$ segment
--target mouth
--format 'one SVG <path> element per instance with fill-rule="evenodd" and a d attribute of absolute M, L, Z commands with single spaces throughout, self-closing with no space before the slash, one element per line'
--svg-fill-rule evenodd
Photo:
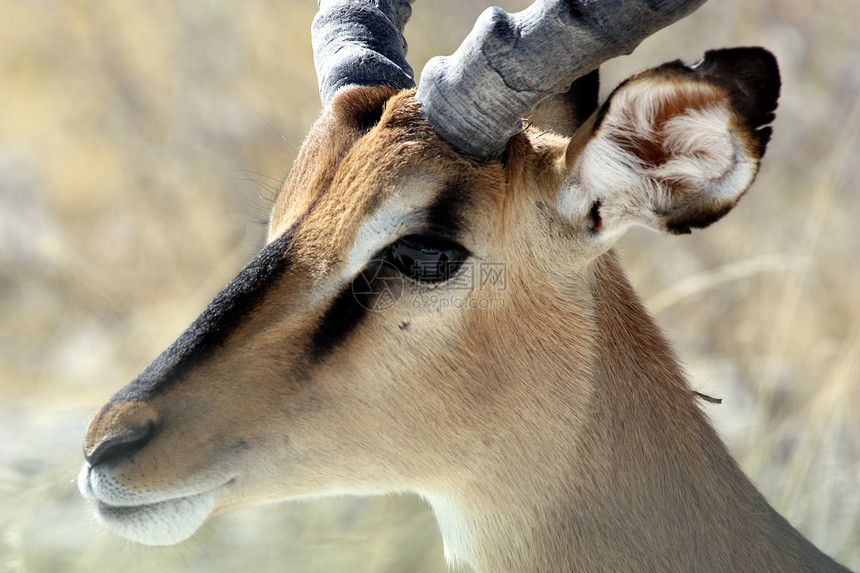
<path fill-rule="evenodd" d="M 140 495 L 125 491 L 121 497 L 115 489 L 108 495 L 102 495 L 93 488 L 92 468 L 85 465 L 78 479 L 79 489 L 84 497 L 94 502 L 94 514 L 97 520 L 113 533 L 129 540 L 146 545 L 158 546 L 175 544 L 185 540 L 195 533 L 212 513 L 215 506 L 216 492 L 233 483 L 236 479 L 230 480 L 222 485 L 202 492 L 185 495 L 178 495 L 155 501 L 152 492 Z M 121 488 L 113 481 L 113 488 Z M 119 502 L 118 497 L 124 498 Z"/>
<path fill-rule="evenodd" d="M 213 491 L 156 503 L 136 506 L 112 506 L 100 501 L 96 502 L 94 513 L 99 522 L 116 534 L 132 541 L 147 545 L 169 545 L 178 543 L 190 537 L 204 522 L 214 508 L 215 498 Z"/>

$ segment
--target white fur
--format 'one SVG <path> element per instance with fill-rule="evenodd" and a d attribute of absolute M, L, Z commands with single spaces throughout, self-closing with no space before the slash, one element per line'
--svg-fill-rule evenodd
<path fill-rule="evenodd" d="M 355 276 L 370 260 L 379 251 L 403 234 L 404 230 L 418 223 L 418 214 L 433 198 L 431 191 L 434 187 L 430 182 L 416 181 L 386 199 L 378 210 L 366 218 L 358 230 L 342 271 L 342 281 L 351 281 Z"/>
<path fill-rule="evenodd" d="M 651 177 L 667 179 L 682 179 L 692 186 L 699 188 L 706 194 L 718 200 L 734 199 L 750 185 L 755 174 L 756 161 L 748 158 L 742 144 L 730 126 L 730 115 L 728 110 L 721 106 L 714 106 L 701 110 L 695 110 L 669 120 L 664 129 L 664 146 L 674 158 L 669 162 L 648 172 Z"/>
<path fill-rule="evenodd" d="M 699 84 L 681 84 L 645 78 L 625 86 L 616 93 L 599 129 L 582 151 L 557 199 L 559 210 L 573 220 L 583 219 L 597 200 L 601 203 L 600 211 L 603 227 L 599 238 L 606 239 L 619 235 L 633 223 L 657 228 L 656 212 L 670 212 L 676 200 L 673 189 L 696 190 L 718 201 L 734 199 L 745 191 L 755 176 L 758 160 L 748 156 L 745 147 L 732 126 L 732 115 L 727 100 L 715 87 Z M 661 103 L 678 97 L 679 90 L 703 90 L 709 101 L 704 107 L 690 108 L 666 121 L 662 126 L 656 125 Z M 629 141 L 646 140 L 651 144 L 658 143 L 668 160 L 660 165 L 651 164 L 616 143 L 618 139 Z"/>
<path fill-rule="evenodd" d="M 198 529 L 213 510 L 215 503 L 215 491 L 222 483 L 210 488 L 203 479 L 203 485 L 160 491 L 145 491 L 130 489 L 120 484 L 106 469 L 99 467 L 93 468 L 85 463 L 78 477 L 78 487 L 84 497 L 94 501 L 94 512 L 96 519 L 114 533 L 132 541 L 148 545 L 171 545 L 187 539 Z"/>
<path fill-rule="evenodd" d="M 452 567 L 465 567 L 465 564 L 473 560 L 477 547 L 477 541 L 473 531 L 457 506 L 453 501 L 444 496 L 425 494 L 421 496 L 429 503 L 433 511 L 443 539 L 444 555 L 447 563 Z"/>

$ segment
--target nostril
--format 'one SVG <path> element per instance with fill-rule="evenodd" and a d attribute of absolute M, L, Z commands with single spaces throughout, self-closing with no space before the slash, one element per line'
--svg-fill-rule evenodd
<path fill-rule="evenodd" d="M 145 447 L 152 437 L 155 431 L 155 424 L 152 420 L 144 424 L 128 428 L 127 427 L 123 433 L 105 436 L 103 440 L 96 444 L 92 450 L 84 452 L 87 462 L 92 466 L 111 461 L 115 461 L 124 458 L 129 458 Z"/>

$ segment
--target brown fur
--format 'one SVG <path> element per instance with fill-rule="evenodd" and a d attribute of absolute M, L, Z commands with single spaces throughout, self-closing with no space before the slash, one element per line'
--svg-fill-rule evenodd
<path fill-rule="evenodd" d="M 838 569 L 772 510 L 737 467 L 697 407 L 672 352 L 630 287 L 608 245 L 583 244 L 581 228 L 554 209 L 555 195 L 567 172 L 565 157 L 584 142 L 531 133 L 514 136 L 503 160 L 478 163 L 462 158 L 434 135 L 410 92 L 357 88 L 340 92 L 311 133 L 275 206 L 270 240 L 292 227 L 291 266 L 250 317 L 246 317 L 209 357 L 147 403 L 113 402 L 91 424 L 85 445 L 90 450 L 137 425 L 152 422 L 158 429 L 144 448 L 110 462 L 112 476 L 127 489 L 192 488 L 196 482 L 223 483 L 216 491 L 216 513 L 266 500 L 330 493 L 374 493 L 412 489 L 431 501 L 439 517 L 451 557 L 481 572 L 595 571 L 821 571 Z M 360 226 L 370 213 L 408 188 L 438 190 L 454 173 L 469 196 L 460 240 L 477 261 L 504 263 L 508 282 L 500 308 L 476 310 L 414 308 L 406 298 L 384 312 L 368 313 L 329 356 L 313 364 L 307 352 L 320 318 L 340 290 L 340 272 Z M 470 292 L 471 297 L 495 296 L 490 286 Z"/>

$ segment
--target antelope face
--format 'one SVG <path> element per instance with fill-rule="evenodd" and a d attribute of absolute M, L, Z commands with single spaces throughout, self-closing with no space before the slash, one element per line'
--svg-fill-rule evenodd
<path fill-rule="evenodd" d="M 474 419 L 476 414 L 454 395 L 477 391 L 452 383 L 469 375 L 459 372 L 467 360 L 446 360 L 454 347 L 469 344 L 461 336 L 467 317 L 435 303 L 419 308 L 414 301 L 454 292 L 438 288 L 451 275 L 478 258 L 492 259 L 490 244 L 476 239 L 491 230 L 490 214 L 504 198 L 504 171 L 500 163 L 480 165 L 461 159 L 433 135 L 412 95 L 381 88 L 358 88 L 342 92 L 314 129 L 275 206 L 269 244 L 208 307 L 188 331 L 98 413 L 88 431 L 85 446 L 89 461 L 80 474 L 80 489 L 96 502 L 97 516 L 119 534 L 146 544 L 174 543 L 190 535 L 210 513 L 265 500 L 340 493 L 369 493 L 415 488 L 437 478 L 426 469 L 461 454 L 458 444 L 442 445 L 438 431 L 444 420 Z M 411 261 L 443 264 L 412 281 Z M 477 438 L 464 420 L 454 430 L 465 445 Z M 478 216 L 466 220 L 467 206 Z"/>
<path fill-rule="evenodd" d="M 463 337 L 474 317 L 447 306 L 452 294 L 476 296 L 477 292 L 440 288 L 477 260 L 495 261 L 492 213 L 505 202 L 505 168 L 498 162 L 482 165 L 462 159 L 432 133 L 411 93 L 380 88 L 344 89 L 312 132 L 275 206 L 269 244 L 225 289 L 181 337 L 98 413 L 88 431 L 85 447 L 89 461 L 80 474 L 80 489 L 96 502 L 97 516 L 117 533 L 143 543 L 170 544 L 189 536 L 210 513 L 265 500 L 340 493 L 371 493 L 429 486 L 441 477 L 428 470 L 437 464 L 451 465 L 478 441 L 478 412 L 468 405 L 468 395 L 489 394 L 489 388 L 457 382 L 478 377 L 480 365 L 465 359 L 445 359 L 470 342 Z M 440 437 L 441 427 L 448 426 L 458 443 Z M 414 264 L 426 264 L 425 272 L 412 276 Z"/>
<path fill-rule="evenodd" d="M 365 494 L 409 490 L 434 498 L 493 474 L 504 481 L 510 462 L 544 464 L 534 444 L 553 438 L 559 428 L 574 426 L 588 408 L 595 348 L 595 263 L 627 226 L 637 223 L 676 233 L 707 225 L 727 212 L 751 183 L 768 138 L 778 83 L 773 57 L 761 50 L 714 52 L 695 70 L 676 62 L 631 78 L 570 139 L 526 130 L 511 137 L 501 158 L 477 161 L 454 151 L 431 127 L 414 92 L 375 87 L 339 89 L 311 133 L 276 202 L 267 246 L 230 282 L 180 338 L 104 406 L 91 422 L 84 444 L 87 461 L 79 476 L 80 491 L 94 501 L 98 518 L 119 535 L 147 544 L 173 544 L 191 535 L 209 515 L 264 501 L 333 494 Z M 763 97 L 743 91 L 751 68 L 767 73 L 771 88 Z M 537 386 L 564 384 L 564 405 L 548 403 Z"/>

